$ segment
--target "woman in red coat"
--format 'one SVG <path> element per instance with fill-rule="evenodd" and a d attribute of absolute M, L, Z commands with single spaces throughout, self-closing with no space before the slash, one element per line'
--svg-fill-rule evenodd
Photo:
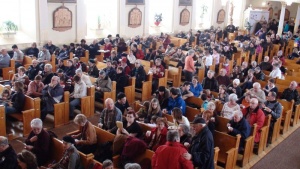
<path fill-rule="evenodd" d="M 105 60 L 110 57 L 111 52 L 112 48 L 112 46 L 109 39 L 107 38 L 105 38 L 104 41 L 105 42 L 104 49 L 104 60 Z"/>
<path fill-rule="evenodd" d="M 166 126 L 166 122 L 164 118 L 157 118 L 156 123 L 157 127 L 153 129 L 151 130 L 153 131 L 148 131 L 146 132 L 146 136 L 145 140 L 148 145 L 149 149 L 153 150 L 154 151 L 160 146 L 165 144 L 166 143 L 166 139 L 167 131 L 168 131 Z"/>
<path fill-rule="evenodd" d="M 170 37 L 171 36 L 167 34 L 166 33 L 165 38 L 163 41 L 163 45 L 164 49 L 167 49 L 167 47 L 171 42 Z"/>

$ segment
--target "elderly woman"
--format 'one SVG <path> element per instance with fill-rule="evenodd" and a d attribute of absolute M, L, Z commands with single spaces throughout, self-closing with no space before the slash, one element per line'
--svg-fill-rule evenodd
<path fill-rule="evenodd" d="M 165 144 L 166 142 L 167 129 L 166 124 L 167 123 L 165 119 L 163 118 L 157 118 L 156 121 L 157 127 L 151 130 L 152 131 L 147 131 L 145 137 L 146 135 L 145 140 L 148 145 L 149 149 L 156 151 L 156 149 L 160 146 Z"/>
<path fill-rule="evenodd" d="M 222 111 L 221 112 L 221 116 L 230 120 L 232 119 L 234 114 L 232 113 L 235 111 L 240 110 L 240 107 L 236 102 L 238 99 L 236 94 L 230 94 L 229 97 L 229 101 L 224 104 L 223 107 Z"/>
<path fill-rule="evenodd" d="M 24 86 L 22 82 L 18 81 L 17 80 L 14 84 L 15 93 L 11 95 L 11 101 L 5 104 L 5 113 L 8 114 L 17 113 L 21 113 L 21 112 L 23 108 L 25 103 Z"/>
<path fill-rule="evenodd" d="M 38 166 L 37 162 L 36 157 L 34 154 L 29 151 L 25 150 L 23 150 L 23 151 L 17 154 L 17 157 L 19 169 L 38 169 Z"/>
<path fill-rule="evenodd" d="M 135 116 L 136 118 L 135 112 L 132 110 L 131 110 L 127 112 L 126 117 L 126 121 L 123 122 L 123 127 L 122 129 L 118 128 L 117 133 L 117 135 L 122 134 L 129 136 L 140 138 L 143 135 L 142 130 L 138 123 L 135 120 Z"/>
<path fill-rule="evenodd" d="M 37 162 L 39 166 L 45 165 L 48 161 L 49 160 L 50 146 L 50 136 L 48 132 L 43 129 L 43 121 L 38 118 L 36 118 L 31 121 L 31 126 L 32 130 L 29 135 L 27 139 L 25 141 L 26 144 L 25 149 L 29 150 L 36 155 L 37 159 Z"/>
<path fill-rule="evenodd" d="M 175 126 L 179 126 L 180 124 L 184 124 L 188 126 L 189 128 L 190 126 L 190 124 L 188 120 L 185 116 L 182 115 L 182 112 L 180 108 L 175 107 L 174 109 L 173 107 L 172 113 L 173 119 L 173 123 L 174 121 Z"/>
<path fill-rule="evenodd" d="M 80 133 L 79 133 L 76 135 L 72 135 L 72 139 L 73 137 L 75 140 L 75 146 L 77 149 L 85 154 L 94 153 L 95 150 L 97 146 L 97 137 L 95 129 L 92 124 L 92 123 L 87 120 L 86 116 L 82 114 L 78 114 L 74 119 L 74 123 L 78 125 Z"/>
<path fill-rule="evenodd" d="M 239 85 L 240 84 L 240 80 L 239 79 L 235 79 L 231 82 L 233 83 L 229 85 L 227 89 L 227 93 L 230 94 L 234 93 L 235 94 L 236 94 L 238 98 L 242 97 L 242 90 Z"/>
<path fill-rule="evenodd" d="M 217 99 L 219 99 L 222 103 L 223 104 L 227 102 L 228 102 L 228 95 L 226 91 L 227 89 L 225 85 L 220 85 L 219 87 L 219 91 Z"/>
<path fill-rule="evenodd" d="M 74 145 L 75 143 L 75 139 L 70 136 L 64 136 L 63 139 L 63 146 L 64 152 L 62 158 L 55 164 L 47 166 L 52 169 L 62 169 L 60 168 L 67 169 L 81 169 L 83 168 L 80 157 L 79 153 Z"/>
<path fill-rule="evenodd" d="M 190 144 L 192 140 L 192 135 L 189 133 L 190 129 L 189 125 L 183 124 L 179 124 L 178 129 L 178 130 L 180 137 L 180 142 L 182 145 L 186 145 L 185 146 Z"/>

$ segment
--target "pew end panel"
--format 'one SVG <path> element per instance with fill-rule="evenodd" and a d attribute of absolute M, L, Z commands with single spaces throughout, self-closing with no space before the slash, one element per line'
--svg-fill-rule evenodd
<path fill-rule="evenodd" d="M 84 96 L 86 97 L 82 97 L 81 100 L 80 104 L 82 105 L 80 105 L 81 109 L 81 113 L 85 115 L 87 117 L 91 117 L 93 115 L 91 111 L 91 100 L 90 96 Z"/>
<path fill-rule="evenodd" d="M 187 119 L 191 122 L 195 119 L 195 117 L 201 113 L 199 109 L 194 108 L 187 106 L 186 107 L 186 115 Z"/>
<path fill-rule="evenodd" d="M 2 136 L 6 136 L 6 119 L 5 110 L 4 106 L 1 105 L 0 108 L 0 135 Z"/>
<path fill-rule="evenodd" d="M 91 87 L 87 88 L 87 95 L 90 96 L 90 112 L 91 116 L 93 116 L 95 112 L 95 87 L 93 84 Z"/>

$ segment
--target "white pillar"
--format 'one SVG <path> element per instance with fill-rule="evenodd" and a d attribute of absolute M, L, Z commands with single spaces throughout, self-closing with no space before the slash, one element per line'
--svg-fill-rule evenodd
<path fill-rule="evenodd" d="M 300 18 L 300 4 L 298 4 L 297 12 L 295 20 L 294 31 L 294 33 L 296 33 L 298 29 L 299 22 Z"/>
<path fill-rule="evenodd" d="M 284 22 L 285 13 L 286 7 L 287 6 L 286 2 L 281 2 L 282 5 L 281 10 L 279 23 L 277 35 L 278 33 L 281 37 L 282 34 Z"/>

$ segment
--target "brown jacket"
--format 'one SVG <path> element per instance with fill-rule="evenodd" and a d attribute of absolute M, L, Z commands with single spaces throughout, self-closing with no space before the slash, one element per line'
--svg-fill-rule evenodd
<path fill-rule="evenodd" d="M 94 84 L 96 88 L 99 87 L 100 87 L 100 92 L 110 92 L 112 88 L 112 84 L 111 80 L 107 75 L 104 79 L 98 78 L 97 79 L 95 83 Z M 96 91 L 98 91 L 97 88 Z"/>
<path fill-rule="evenodd" d="M 78 143 L 78 144 L 83 145 L 92 145 L 97 143 L 97 137 L 95 129 L 91 122 L 88 121 L 84 126 L 80 126 L 79 129 L 80 133 L 76 136 L 76 138 L 80 138 L 79 142 Z"/>

